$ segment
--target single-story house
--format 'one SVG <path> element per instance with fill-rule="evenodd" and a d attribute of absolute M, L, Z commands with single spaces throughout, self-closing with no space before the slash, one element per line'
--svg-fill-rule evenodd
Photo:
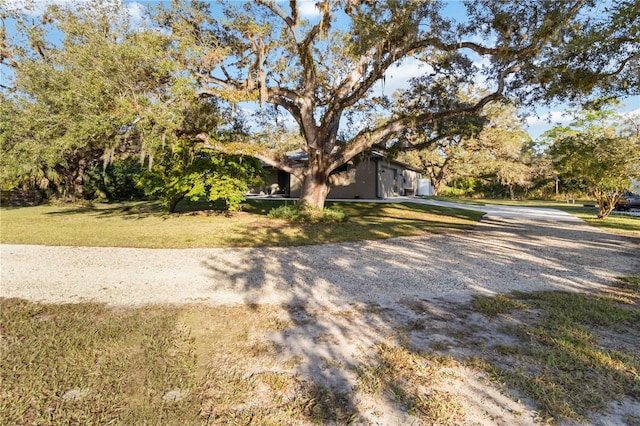
<path fill-rule="evenodd" d="M 348 163 L 339 168 L 336 172 L 349 172 L 351 183 L 346 186 L 332 187 L 327 198 L 342 199 L 365 199 L 388 198 L 406 195 L 418 195 L 419 185 L 424 188 L 425 181 L 418 170 L 404 163 L 388 159 L 383 155 L 377 152 L 374 152 L 360 160 Z M 278 194 L 286 197 L 297 198 L 301 195 L 302 182 L 294 176 L 280 170 L 267 166 L 268 174 L 265 180 L 267 186 L 252 189 L 251 193 Z M 299 150 L 286 153 L 288 157 L 294 161 L 306 161 L 307 155 L 304 151 Z"/>

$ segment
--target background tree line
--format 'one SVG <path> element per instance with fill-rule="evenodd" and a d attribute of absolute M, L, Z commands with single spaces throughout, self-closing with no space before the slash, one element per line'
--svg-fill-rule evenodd
<path fill-rule="evenodd" d="M 399 159 L 420 169 L 424 175 L 430 178 L 436 194 L 502 198 L 563 198 L 594 197 L 598 203 L 600 216 L 606 218 L 624 193 L 631 188 L 632 179 L 640 180 L 640 117 L 636 115 L 625 115 L 615 112 L 620 102 L 612 98 L 601 98 L 584 104 L 580 109 L 565 112 L 574 119 L 567 125 L 557 125 L 543 134 L 540 140 L 533 141 L 525 131 L 524 126 L 513 106 L 496 103 L 484 109 L 483 114 L 475 120 L 482 120 L 481 128 L 467 121 L 465 129 L 458 129 L 449 137 L 443 138 L 424 149 L 400 153 Z M 424 134 L 413 132 L 413 139 L 425 138 Z"/>

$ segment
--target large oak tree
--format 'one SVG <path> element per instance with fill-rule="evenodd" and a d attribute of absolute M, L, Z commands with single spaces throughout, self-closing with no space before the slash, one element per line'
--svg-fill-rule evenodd
<path fill-rule="evenodd" d="M 252 2 L 221 1 L 210 9 L 208 3 L 193 1 L 188 4 L 175 2 L 157 16 L 179 44 L 190 69 L 200 81 L 202 96 L 222 97 L 233 102 L 252 101 L 274 105 L 290 114 L 299 127 L 308 161 L 303 164 L 293 163 L 285 156 L 249 142 L 222 146 L 211 133 L 200 135 L 211 146 L 235 152 L 250 152 L 268 164 L 290 173 L 302 181 L 301 201 L 308 207 L 322 208 L 330 187 L 350 183 L 345 173 L 335 173 L 337 169 L 372 147 L 389 148 L 406 129 L 432 124 L 434 142 L 438 137 L 438 122 L 476 114 L 488 103 L 507 97 L 525 103 L 571 98 L 598 91 L 610 94 L 635 93 L 639 92 L 640 10 L 636 1 L 617 1 L 604 8 L 589 0 L 506 2 L 480 0 L 464 2 L 466 12 L 451 17 L 442 1 L 389 0 L 385 1 L 349 0 L 325 0 L 316 2 L 317 16 L 305 19 L 298 1 L 281 2 L 257 0 Z M 424 75 L 415 90 L 423 91 L 425 106 L 420 112 L 408 114 L 392 113 L 393 101 L 382 94 L 379 85 L 396 66 L 409 57 L 424 63 Z M 470 103 L 452 101 L 457 90 L 481 80 L 489 90 L 482 98 Z"/>

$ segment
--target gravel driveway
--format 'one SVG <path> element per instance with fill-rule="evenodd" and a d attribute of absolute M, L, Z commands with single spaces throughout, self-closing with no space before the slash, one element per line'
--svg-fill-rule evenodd
<path fill-rule="evenodd" d="M 451 234 L 289 248 L 189 249 L 153 249 L 0 245 L 1 273 L 0 297 L 17 297 L 35 301 L 66 302 L 94 301 L 116 306 L 174 303 L 203 303 L 213 305 L 251 303 L 263 304 L 304 303 L 312 306 L 339 307 L 358 302 L 373 302 L 386 305 L 405 299 L 467 301 L 475 294 L 492 294 L 520 290 L 591 290 L 605 284 L 615 277 L 640 274 L 639 241 L 603 232 L 558 210 L 487 206 L 485 218 L 472 230 Z"/>
<path fill-rule="evenodd" d="M 51 302 L 101 302 L 115 307 L 149 304 L 280 304 L 296 325 L 270 337 L 278 346 L 282 359 L 299 359 L 296 372 L 318 384 L 352 397 L 363 424 L 415 424 L 417 420 L 387 398 L 375 398 L 357 390 L 356 366 L 373 353 L 373 347 L 404 330 L 413 319 L 428 319 L 426 327 L 410 344 L 427 351 L 434 344 L 450 342 L 453 334 L 471 335 L 471 343 L 457 342 L 452 353 L 478 355 L 473 351 L 499 339 L 486 324 L 469 322 L 465 315 L 453 316 L 473 295 L 548 289 L 587 291 L 601 287 L 616 277 L 640 274 L 640 240 L 621 237 L 598 230 L 571 216 L 555 210 L 505 207 L 455 206 L 485 210 L 485 218 L 472 230 L 451 234 L 290 248 L 192 249 L 150 249 L 0 245 L 0 296 Z M 465 407 L 465 424 L 482 425 L 509 424 L 540 425 L 535 408 L 495 387 L 481 372 L 459 366 L 439 391 L 453 395 Z M 620 424 L 627 414 L 637 412 L 637 405 L 614 403 L 602 421 L 595 417 L 592 424 Z"/>

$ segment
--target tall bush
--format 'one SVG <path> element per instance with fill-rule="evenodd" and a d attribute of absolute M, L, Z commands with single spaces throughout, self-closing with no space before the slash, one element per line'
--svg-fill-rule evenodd
<path fill-rule="evenodd" d="M 163 207 L 170 213 L 175 212 L 178 203 L 185 198 L 192 201 L 203 200 L 214 201 L 223 200 L 226 210 L 235 211 L 239 209 L 249 186 L 256 186 L 260 184 L 264 175 L 264 171 L 259 160 L 249 156 L 225 154 L 215 151 L 198 148 L 197 144 L 181 140 L 172 148 L 166 148 L 160 161 L 156 161 L 148 172 L 143 175 L 140 183 L 147 195 L 156 195 L 161 198 Z"/>

